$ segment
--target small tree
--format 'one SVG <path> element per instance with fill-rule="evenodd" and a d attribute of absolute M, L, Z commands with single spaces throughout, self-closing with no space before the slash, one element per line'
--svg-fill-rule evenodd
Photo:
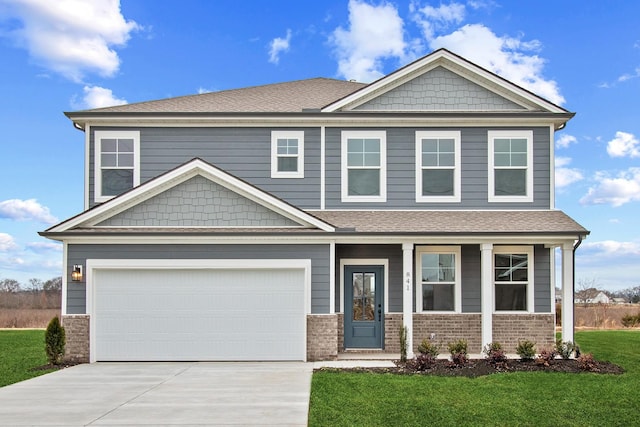
<path fill-rule="evenodd" d="M 65 337 L 65 330 L 62 326 L 57 315 L 48 324 L 45 334 L 45 349 L 48 360 L 50 364 L 57 365 L 61 363 L 64 355 L 66 338 Z"/>
<path fill-rule="evenodd" d="M 401 353 L 400 358 L 401 362 L 406 362 L 407 360 L 407 328 L 408 327 L 404 326 L 399 330 L 400 348 Z"/>

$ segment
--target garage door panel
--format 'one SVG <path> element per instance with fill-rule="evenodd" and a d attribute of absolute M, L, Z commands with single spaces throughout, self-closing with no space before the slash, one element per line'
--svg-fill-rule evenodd
<path fill-rule="evenodd" d="M 142 269 L 120 270 L 97 270 L 94 274 L 94 289 L 95 353 L 98 360 L 305 360 L 305 313 L 304 270 L 260 270 L 180 269 L 146 270 Z"/>

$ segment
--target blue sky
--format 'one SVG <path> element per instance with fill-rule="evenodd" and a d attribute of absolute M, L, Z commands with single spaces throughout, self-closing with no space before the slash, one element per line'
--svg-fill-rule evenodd
<path fill-rule="evenodd" d="M 637 24 L 640 8 L 636 2 L 603 2 L 599 0 L 534 2 L 475 0 L 446 2 L 419 0 L 387 1 L 360 0 L 219 2 L 204 0 L 133 0 L 0 0 L 0 278 L 13 278 L 25 283 L 30 278 L 47 279 L 61 274 L 62 246 L 39 237 L 36 233 L 83 210 L 83 136 L 62 113 L 67 111 L 315 77 L 328 77 L 369 82 L 443 46 L 577 113 L 564 130 L 557 133 L 556 205 L 593 232 L 577 252 L 576 278 L 612 290 L 640 285 L 640 123 L 637 104 L 640 93 L 640 31 Z"/>

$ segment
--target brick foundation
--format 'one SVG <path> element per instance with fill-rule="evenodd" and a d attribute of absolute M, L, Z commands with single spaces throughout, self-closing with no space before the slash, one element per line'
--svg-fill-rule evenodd
<path fill-rule="evenodd" d="M 445 355 L 448 351 L 447 344 L 461 339 L 466 339 L 468 346 L 468 352 L 473 354 L 482 352 L 481 314 L 445 314 L 413 313 L 413 350 L 417 354 L 417 348 L 425 338 L 429 338 L 431 334 L 435 334 L 434 343 L 440 346 L 440 353 Z"/>
<path fill-rule="evenodd" d="M 62 324 L 65 329 L 66 342 L 65 351 L 65 360 L 77 363 L 89 363 L 90 346 L 89 315 L 62 315 Z"/>
<path fill-rule="evenodd" d="M 384 351 L 390 353 L 400 353 L 400 342 L 399 333 L 403 323 L 403 317 L 402 313 L 387 313 L 385 316 L 385 346 Z"/>
<path fill-rule="evenodd" d="M 514 353 L 519 340 L 529 340 L 536 343 L 536 352 L 538 352 L 543 348 L 552 349 L 555 344 L 555 318 L 553 314 L 493 314 L 493 341 L 501 343 L 507 353 Z"/>
<path fill-rule="evenodd" d="M 344 314 L 342 313 L 338 313 L 336 314 L 337 318 L 337 331 L 338 347 L 338 351 L 340 352 L 344 351 Z"/>
<path fill-rule="evenodd" d="M 343 329 L 338 322 L 338 315 L 307 315 L 307 361 L 330 360 L 336 360 L 338 351 L 338 331 Z"/>

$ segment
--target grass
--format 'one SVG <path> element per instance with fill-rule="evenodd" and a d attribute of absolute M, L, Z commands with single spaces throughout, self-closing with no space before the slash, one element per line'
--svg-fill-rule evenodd
<path fill-rule="evenodd" d="M 309 426 L 419 426 L 433 424 L 443 426 L 522 426 L 597 426 L 601 425 L 616 426 L 640 425 L 636 408 L 640 399 L 640 331 L 588 331 L 576 333 L 576 339 L 583 352 L 592 352 L 596 359 L 609 361 L 620 365 L 627 371 L 621 375 L 605 375 L 589 373 L 576 374 L 536 372 L 498 374 L 472 379 L 464 378 L 323 371 L 314 373 L 312 383 Z"/>
<path fill-rule="evenodd" d="M 31 371 L 32 368 L 41 366 L 47 364 L 47 360 L 44 345 L 44 330 L 2 330 L 0 333 L 0 387 L 8 385 L 44 374 L 53 371 L 49 370 L 45 370 Z"/>

